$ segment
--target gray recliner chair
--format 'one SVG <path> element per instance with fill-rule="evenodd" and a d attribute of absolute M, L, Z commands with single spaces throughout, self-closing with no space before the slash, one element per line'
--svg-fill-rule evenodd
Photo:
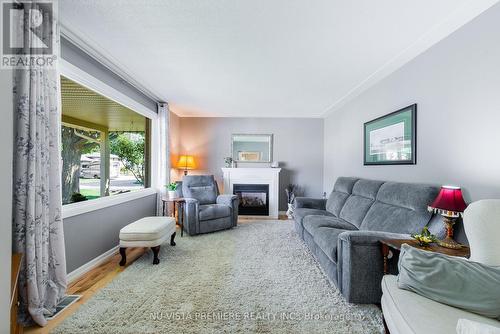
<path fill-rule="evenodd" d="M 217 184 L 213 175 L 188 175 L 183 178 L 181 190 L 183 191 L 180 195 L 186 199 L 184 215 L 184 230 L 190 235 L 194 235 L 222 230 L 231 228 L 237 225 L 239 200 L 237 196 L 233 195 L 220 195 Z"/>

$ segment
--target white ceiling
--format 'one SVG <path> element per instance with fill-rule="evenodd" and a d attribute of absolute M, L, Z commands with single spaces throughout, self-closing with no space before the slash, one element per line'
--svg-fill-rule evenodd
<path fill-rule="evenodd" d="M 60 0 L 60 20 L 68 33 L 99 54 L 110 66 L 119 68 L 134 81 L 139 83 L 157 98 L 169 102 L 174 112 L 182 116 L 273 117 L 321 117 L 331 112 L 435 43 L 498 1 L 492 0 L 234 0 Z"/>

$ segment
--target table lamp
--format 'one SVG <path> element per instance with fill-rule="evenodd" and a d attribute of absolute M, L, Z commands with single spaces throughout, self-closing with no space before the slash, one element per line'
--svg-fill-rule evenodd
<path fill-rule="evenodd" d="M 194 160 L 194 157 L 190 155 L 181 155 L 179 158 L 177 165 L 178 170 L 179 169 L 183 169 L 184 171 L 184 175 L 187 175 L 189 169 L 190 170 L 195 169 L 196 167 Z"/>
<path fill-rule="evenodd" d="M 432 212 L 441 214 L 443 217 L 443 221 L 445 225 L 447 233 L 446 237 L 442 240 L 438 241 L 438 244 L 443 247 L 454 249 L 458 249 L 463 246 L 453 239 L 453 226 L 458 218 L 461 217 L 463 212 L 467 206 L 463 198 L 462 192 L 460 187 L 452 186 L 442 186 L 440 191 L 433 203 L 428 206 L 428 210 Z"/>

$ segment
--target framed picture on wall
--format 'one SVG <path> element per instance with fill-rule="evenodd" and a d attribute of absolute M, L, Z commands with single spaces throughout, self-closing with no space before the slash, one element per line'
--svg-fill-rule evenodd
<path fill-rule="evenodd" d="M 257 162 L 261 160 L 261 152 L 253 151 L 238 151 L 238 161 L 246 162 L 245 161 Z"/>
<path fill-rule="evenodd" d="M 389 114 L 365 123 L 364 126 L 364 165 L 399 165 L 416 164 L 416 121 L 417 105 L 413 104 Z"/>

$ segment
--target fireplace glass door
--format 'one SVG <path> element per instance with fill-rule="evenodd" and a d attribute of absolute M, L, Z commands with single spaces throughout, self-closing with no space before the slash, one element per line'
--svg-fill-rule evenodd
<path fill-rule="evenodd" d="M 239 200 L 239 215 L 244 215 L 269 216 L 269 186 L 262 184 L 233 184 L 233 193 L 238 196 Z"/>

